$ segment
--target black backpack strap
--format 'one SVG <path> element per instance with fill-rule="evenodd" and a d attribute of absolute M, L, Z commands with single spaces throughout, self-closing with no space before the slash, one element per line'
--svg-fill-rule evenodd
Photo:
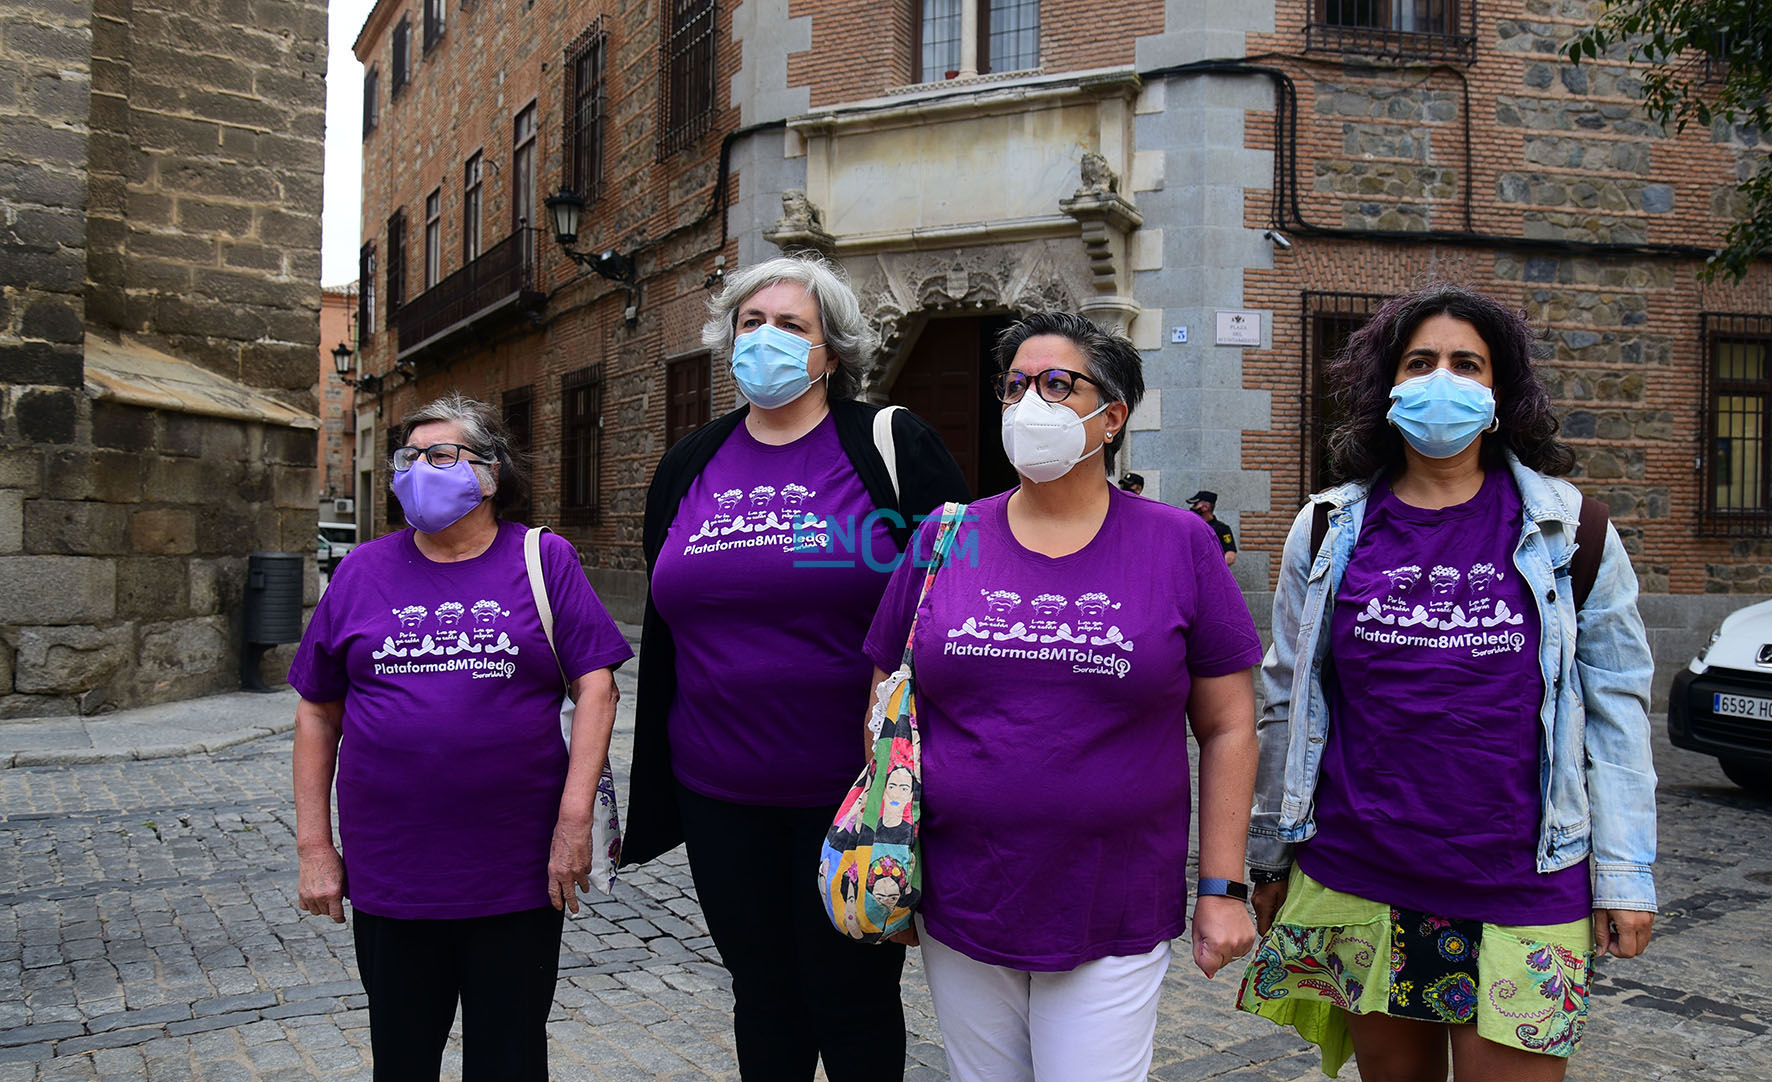
<path fill-rule="evenodd" d="M 1327 533 L 1329 522 L 1329 508 L 1327 503 L 1316 501 L 1313 505 L 1313 513 L 1310 546 L 1310 556 L 1312 561 L 1320 550 Z"/>
<path fill-rule="evenodd" d="M 1571 561 L 1572 585 L 1577 612 L 1584 606 L 1595 582 L 1603 551 L 1609 515 L 1609 507 L 1599 500 L 1583 495 L 1575 538 L 1577 549 Z"/>

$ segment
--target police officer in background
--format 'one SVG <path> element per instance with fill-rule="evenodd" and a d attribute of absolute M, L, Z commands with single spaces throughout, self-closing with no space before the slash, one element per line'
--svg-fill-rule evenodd
<path fill-rule="evenodd" d="M 1215 518 L 1214 511 L 1218 497 L 1214 491 L 1201 490 L 1189 498 L 1188 503 L 1192 510 L 1204 518 L 1216 533 L 1223 548 L 1226 567 L 1236 564 L 1237 548 L 1230 526 Z"/>

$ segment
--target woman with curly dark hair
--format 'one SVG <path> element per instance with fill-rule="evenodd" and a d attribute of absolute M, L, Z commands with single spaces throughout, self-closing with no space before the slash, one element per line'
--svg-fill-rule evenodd
<path fill-rule="evenodd" d="M 1321 1048 L 1325 1073 L 1333 1075 L 1352 1053 L 1366 1081 L 1445 1079 L 1449 1054 L 1457 1078 L 1558 1082 L 1582 1033 L 1595 954 L 1638 955 L 1648 943 L 1655 909 L 1655 784 L 1646 719 L 1652 663 L 1636 601 L 1637 582 L 1619 536 L 1561 475 L 1574 464 L 1532 360 L 1532 335 L 1524 315 L 1459 286 L 1436 284 L 1387 303 L 1351 340 L 1328 372 L 1347 420 L 1329 439 L 1335 466 L 1354 480 L 1313 496 L 1289 532 L 1273 606 L 1274 643 L 1264 659 L 1260 765 L 1249 850 L 1261 944 L 1239 991 L 1239 1007 L 1294 1027 Z"/>

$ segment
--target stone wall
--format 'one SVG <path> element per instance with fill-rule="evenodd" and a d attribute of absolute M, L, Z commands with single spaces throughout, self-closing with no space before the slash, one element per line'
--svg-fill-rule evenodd
<path fill-rule="evenodd" d="M 0 718 L 89 714 L 112 708 L 174 700 L 236 688 L 247 555 L 254 551 L 312 551 L 314 435 L 310 430 L 99 402 L 82 419 L 84 439 L 64 447 L 12 446 L 4 452 L 10 491 L 23 508 L 15 533 L 0 539 L 0 578 L 12 591 L 0 624 Z M 274 651 L 264 670 L 273 680 L 287 667 L 291 649 Z M 313 575 L 308 574 L 305 603 L 313 604 Z"/>
<path fill-rule="evenodd" d="M 322 0 L 28 0 L 0 0 L 0 579 L 8 593 L 0 612 L 0 717 L 84 714 L 238 687 L 240 612 L 247 553 L 264 549 L 311 552 L 314 542 L 313 374 L 317 332 L 325 8 Z M 287 648 L 266 665 L 272 678 L 288 663 Z"/>
<path fill-rule="evenodd" d="M 34 0 L 0 0 L 0 211 L 0 388 L 6 414 L 20 418 L 13 438 L 25 442 L 66 442 L 72 438 L 81 377 L 86 249 L 87 165 L 90 147 L 91 5 L 75 1 L 46 5 Z M 0 551 L 6 551 L 19 517 L 18 497 L 0 491 Z M 11 485 L 0 476 L 0 490 Z"/>

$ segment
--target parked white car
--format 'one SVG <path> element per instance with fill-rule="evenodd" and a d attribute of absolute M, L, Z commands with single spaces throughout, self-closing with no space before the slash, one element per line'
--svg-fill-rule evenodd
<path fill-rule="evenodd" d="M 317 562 L 320 568 L 328 573 L 356 544 L 356 528 L 354 523 L 326 522 L 318 522 L 317 549 Z"/>
<path fill-rule="evenodd" d="M 1738 610 L 1725 618 L 1708 645 L 1674 680 L 1670 692 L 1668 718 L 1669 737 L 1674 745 L 1718 757 L 1723 773 L 1741 787 L 1772 797 L 1772 600 Z"/>

